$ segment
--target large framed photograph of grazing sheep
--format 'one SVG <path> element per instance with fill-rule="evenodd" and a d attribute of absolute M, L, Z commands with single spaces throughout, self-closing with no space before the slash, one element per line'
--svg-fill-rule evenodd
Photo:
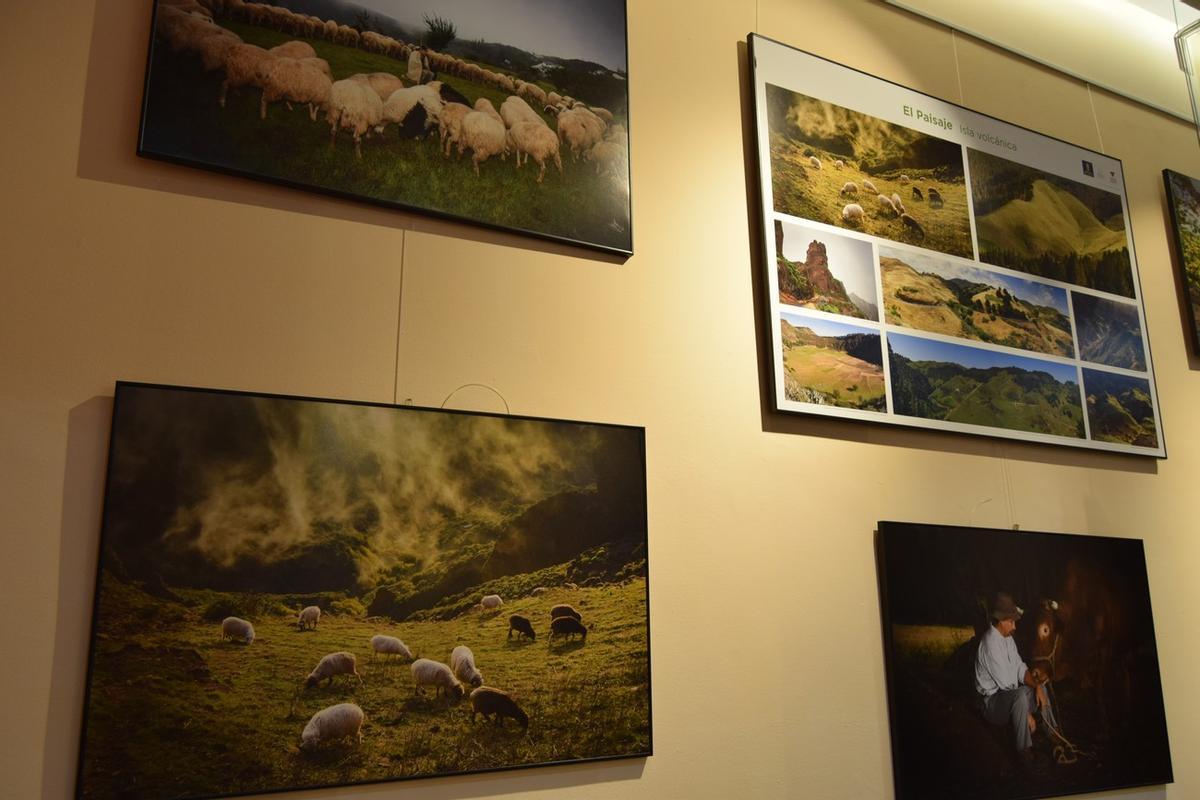
<path fill-rule="evenodd" d="M 625 0 L 541 0 L 537 3 L 466 0 L 156 0 L 137 152 L 141 155 L 528 234 L 619 254 L 632 254 L 626 13 Z"/>
<path fill-rule="evenodd" d="M 219 391 L 121 382 L 116 386 L 76 797 L 88 800 L 210 798 L 651 755 L 645 432 L 639 427 Z"/>
<path fill-rule="evenodd" d="M 770 348 L 772 406 L 778 411 L 1159 457 L 1166 451 L 1120 161 L 915 91 L 753 34 L 749 42 L 761 207 L 764 339 Z"/>
<path fill-rule="evenodd" d="M 1023 800 L 1172 782 L 1173 776 L 1144 549 L 1140 539 L 1058 534 L 880 521 L 876 541 L 896 800 Z"/>
<path fill-rule="evenodd" d="M 1163 173 L 1174 238 L 1177 266 L 1185 294 L 1184 303 L 1190 336 L 1189 341 L 1193 353 L 1200 356 L 1200 278 L 1200 181 L 1171 170 L 1164 170 Z"/>

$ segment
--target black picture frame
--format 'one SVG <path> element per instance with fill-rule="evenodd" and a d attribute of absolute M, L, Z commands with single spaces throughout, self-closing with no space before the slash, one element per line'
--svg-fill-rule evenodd
<path fill-rule="evenodd" d="M 895 795 L 898 800 L 1025 800 L 1173 782 L 1173 776 L 1143 541 L 1120 538 L 883 521 L 878 523 L 876 547 Z M 1054 716 L 1036 715 L 1032 750 L 1019 754 L 1013 720 L 989 722 L 983 711 L 976 661 L 981 637 L 991 629 L 992 645 L 1010 637 L 1026 670 L 1037 667 L 1052 680 L 1043 686 Z M 1002 592 L 1023 612 L 1007 635 L 994 622 L 1006 606 Z"/>
<path fill-rule="evenodd" d="M 1196 226 L 1200 218 L 1200 180 L 1169 169 L 1163 169 L 1163 176 L 1171 226 L 1173 251 L 1176 268 L 1183 294 L 1181 300 L 1185 310 L 1185 317 L 1189 332 L 1188 341 L 1191 352 L 1200 357 L 1200 253 L 1197 249 L 1196 237 L 1200 230 Z"/>
<path fill-rule="evenodd" d="M 773 411 L 1161 458 L 1168 457 L 1121 161 L 755 34 L 748 38 L 764 305 L 760 317 L 770 370 L 769 405 Z M 1075 208 L 1065 218 L 1045 208 Z"/>
<path fill-rule="evenodd" d="M 644 427 L 120 381 L 116 383 L 75 797 L 85 800 L 126 797 L 133 786 L 142 800 L 226 797 L 649 756 L 653 753 Z M 450 665 L 458 645 L 469 647 L 480 675 L 463 666 L 457 685 L 416 688 L 416 657 Z M 348 729 L 311 722 L 318 712 L 350 702 Z M 315 666 L 335 652 L 341 655 L 327 677 Z M 482 684 L 508 696 L 470 697 Z M 386 645 L 377 636 L 395 636 L 407 649 Z"/>
<path fill-rule="evenodd" d="M 154 7 L 136 153 L 150 158 L 626 256 L 633 252 L 629 133 L 627 14 L 624 0 L 602 0 L 584 5 L 563 2 L 557 9 L 563 28 L 587 28 L 591 52 L 559 52 L 552 34 L 535 34 L 525 43 L 492 42 L 477 9 L 468 14 L 453 0 L 405 0 L 373 10 L 371 1 L 352 8 L 329 3 L 327 18 L 290 11 L 284 0 L 156 0 Z M 438 125 L 427 126 L 447 103 L 490 101 L 494 111 L 516 94 L 561 142 L 540 131 L 521 137 L 535 161 L 524 169 L 505 156 L 515 142 L 477 119 L 479 154 L 495 153 L 476 166 L 468 156 L 444 157 Z M 243 44 L 273 48 L 289 42 L 303 42 L 297 51 L 278 54 L 322 58 L 327 76 L 260 75 L 263 54 L 251 50 L 230 62 L 232 36 Z M 369 81 L 381 101 L 377 110 L 351 86 L 331 105 L 331 81 L 384 73 L 392 77 Z M 438 80 L 438 102 L 401 101 L 385 108 L 393 88 Z M 329 110 L 362 107 L 362 141 L 342 124 L 332 145 Z M 445 21 L 463 35 L 443 46 L 423 45 Z M 560 109 L 570 111 L 576 120 L 558 134 Z M 556 30 L 542 20 L 530 19 L 525 32 Z M 272 90 L 270 103 L 260 104 L 267 81 L 291 95 Z M 521 13 L 499 2 L 491 12 L 498 17 Z M 323 97 L 306 115 L 300 98 Z M 413 68 L 414 50 L 425 53 Z"/>

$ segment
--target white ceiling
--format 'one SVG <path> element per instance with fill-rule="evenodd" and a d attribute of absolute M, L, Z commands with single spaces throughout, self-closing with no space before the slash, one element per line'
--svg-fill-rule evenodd
<path fill-rule="evenodd" d="M 884 0 L 889 3 L 921 15 L 1104 88 L 1188 120 L 1193 120 L 1185 73 L 1179 67 L 1174 42 L 1174 32 L 1200 18 L 1200 11 L 1176 0 L 1008 0 Z"/>

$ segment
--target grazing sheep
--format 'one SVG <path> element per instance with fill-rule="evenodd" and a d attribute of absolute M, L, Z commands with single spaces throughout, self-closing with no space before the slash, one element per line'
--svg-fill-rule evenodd
<path fill-rule="evenodd" d="M 518 615 L 512 615 L 509 619 L 510 624 L 507 637 L 506 638 L 510 639 L 514 630 L 518 633 L 518 640 L 523 635 L 527 636 L 532 640 L 536 641 L 536 634 L 530 620 L 524 616 Z"/>
<path fill-rule="evenodd" d="M 939 208 L 943 206 L 943 201 L 942 197 L 937 189 L 933 187 L 927 187 L 926 193 L 931 208 Z"/>
<path fill-rule="evenodd" d="M 530 596 L 536 597 L 546 593 L 548 591 L 547 587 L 540 586 L 535 588 L 530 592 Z"/>
<path fill-rule="evenodd" d="M 549 640 L 551 643 L 556 636 L 565 636 L 568 640 L 572 639 L 575 635 L 580 635 L 585 642 L 586 640 L 588 629 L 580 620 L 567 616 L 562 616 L 552 620 Z"/>
<path fill-rule="evenodd" d="M 587 109 L 602 120 L 607 124 L 612 124 L 614 119 L 612 112 L 602 107 L 593 107 L 589 106 Z"/>
<path fill-rule="evenodd" d="M 841 196 L 858 194 L 858 186 L 853 182 L 846 182 L 840 191 Z"/>
<path fill-rule="evenodd" d="M 564 583 L 564 588 L 568 590 L 578 590 L 579 586 L 575 583 L 571 582 Z"/>
<path fill-rule="evenodd" d="M 466 645 L 459 645 L 453 649 L 450 658 L 450 665 L 456 678 L 463 683 L 467 683 L 475 687 L 481 686 L 483 682 L 482 674 L 475 665 L 473 653 Z"/>
<path fill-rule="evenodd" d="M 585 152 L 584 159 L 588 162 L 595 162 L 597 167 L 595 174 L 599 175 L 606 172 L 614 178 L 621 180 L 626 178 L 628 174 L 627 161 L 627 148 L 624 144 L 613 141 L 604 140 L 597 143 L 590 149 Z"/>
<path fill-rule="evenodd" d="M 509 96 L 502 103 L 499 110 L 500 115 L 507 128 L 511 129 L 519 122 L 532 122 L 548 128 L 542 117 L 535 112 L 522 98 L 515 96 Z"/>
<path fill-rule="evenodd" d="M 316 629 L 322 612 L 318 606 L 306 606 L 298 615 L 298 627 L 302 630 L 310 628 Z"/>
<path fill-rule="evenodd" d="M 473 107 L 474 110 L 484 113 L 503 124 L 503 119 L 489 99 L 485 98 L 478 98 Z"/>
<path fill-rule="evenodd" d="M 571 617 L 577 620 L 582 620 L 580 613 L 568 604 L 559 604 L 552 607 L 550 611 L 550 615 L 552 619 L 563 617 Z"/>
<path fill-rule="evenodd" d="M 331 96 L 328 113 L 331 129 L 330 147 L 334 147 L 338 130 L 345 127 L 353 132 L 356 156 L 361 159 L 361 139 L 371 128 L 381 124 L 383 103 L 372 89 L 354 80 L 345 79 L 332 83 Z"/>
<path fill-rule="evenodd" d="M 469 106 L 455 102 L 445 103 L 438 119 L 439 134 L 444 156 L 449 158 L 451 146 L 460 144 L 462 132 L 462 122 L 466 115 L 472 111 Z M 460 157 L 462 152 L 461 145 L 459 151 Z"/>
<path fill-rule="evenodd" d="M 316 68 L 295 58 L 281 57 L 262 62 L 260 66 L 259 83 L 262 87 L 260 103 L 260 119 L 265 119 L 268 105 L 279 100 L 285 100 L 290 107 L 292 103 L 309 105 L 309 117 L 316 122 L 318 109 L 328 107 L 332 88 L 332 81 Z"/>
<path fill-rule="evenodd" d="M 264 61 L 274 58 L 268 51 L 258 46 L 243 43 L 235 45 L 228 49 L 224 65 L 225 77 L 220 87 L 218 99 L 220 107 L 225 108 L 228 91 L 257 84 L 259 70 Z"/>
<path fill-rule="evenodd" d="M 324 59 L 316 57 L 298 59 L 300 63 L 304 64 L 320 72 L 332 81 L 332 71 L 328 62 Z"/>
<path fill-rule="evenodd" d="M 223 619 L 221 626 L 222 636 L 222 640 L 228 639 L 232 640 L 241 639 L 247 644 L 252 643 L 255 637 L 255 632 L 253 626 L 249 621 L 239 618 L 230 616 Z"/>
<path fill-rule="evenodd" d="M 220 28 L 216 33 L 203 37 L 196 45 L 196 49 L 206 70 L 211 71 L 223 68 L 230 51 L 237 45 L 242 44 L 242 40 L 233 33 Z"/>
<path fill-rule="evenodd" d="M 503 605 L 503 601 L 498 594 L 493 594 L 482 597 L 480 602 L 485 609 L 492 610 L 499 608 Z"/>
<path fill-rule="evenodd" d="M 903 185 L 909 183 L 910 177 L 904 173 L 899 176 L 899 182 Z"/>
<path fill-rule="evenodd" d="M 914 186 L 912 189 L 912 196 L 913 200 L 919 201 L 923 199 L 922 193 L 919 187 Z"/>
<path fill-rule="evenodd" d="M 383 105 L 382 124 L 396 123 L 400 128 L 400 135 L 404 137 L 406 129 L 405 122 L 413 110 L 419 106 L 425 111 L 423 124 L 417 118 L 417 129 L 411 132 L 418 136 L 423 135 L 425 131 L 436 125 L 444 104 L 442 102 L 438 93 L 440 85 L 437 81 L 433 83 L 398 89 L 392 92 Z"/>
<path fill-rule="evenodd" d="M 879 193 L 876 187 L 871 181 L 867 179 L 863 179 L 862 182 L 863 188 L 868 192 L 877 194 Z"/>
<path fill-rule="evenodd" d="M 559 114 L 556 121 L 557 132 L 560 142 L 570 147 L 573 159 L 577 161 L 580 154 L 586 152 L 603 138 L 604 124 L 598 117 L 583 109 L 573 109 Z"/>
<path fill-rule="evenodd" d="M 860 225 L 864 216 L 863 208 L 858 203 L 852 203 L 844 206 L 842 210 L 842 217 L 845 222 L 852 225 Z"/>
<path fill-rule="evenodd" d="M 897 216 L 901 213 L 896 207 L 893 202 L 892 199 L 882 194 L 877 195 L 877 200 L 881 211 L 887 215 L 892 217 Z"/>
<path fill-rule="evenodd" d="M 309 58 L 316 57 L 316 53 L 312 46 L 302 41 L 290 41 L 271 48 L 268 52 L 273 56 L 278 57 L 286 57 L 296 59 Z"/>
<path fill-rule="evenodd" d="M 361 73 L 350 76 L 347 80 L 353 80 L 369 87 L 379 96 L 381 101 L 385 101 L 396 91 L 405 87 L 401 79 L 387 72 L 376 72 L 374 73 Z"/>
<path fill-rule="evenodd" d="M 361 729 L 365 716 L 363 710 L 355 703 L 341 703 L 322 709 L 314 714 L 303 730 L 300 748 L 304 750 L 311 750 L 326 742 L 335 741 L 354 736 L 360 743 L 362 739 Z"/>
<path fill-rule="evenodd" d="M 358 679 L 360 685 L 364 682 L 356 669 L 356 657 L 350 652 L 336 652 L 324 656 L 306 678 L 304 685 L 305 689 L 317 686 L 322 680 L 326 681 L 326 686 L 331 685 L 334 676 L 343 674 L 352 675 Z"/>
<path fill-rule="evenodd" d="M 907 213 L 903 213 L 900 218 L 904 225 L 918 235 L 918 237 L 923 239 L 925 235 L 924 229 L 916 219 Z"/>
<path fill-rule="evenodd" d="M 844 161 L 840 159 L 836 159 L 834 162 L 834 166 L 840 169 L 844 167 L 845 166 Z"/>
<path fill-rule="evenodd" d="M 520 169 L 522 153 L 524 154 L 526 163 L 531 155 L 540 168 L 536 181 L 539 185 L 543 179 L 548 161 L 553 161 L 561 175 L 562 167 L 559 139 L 540 119 L 536 121 L 519 121 L 508 130 L 506 137 L 507 148 L 516 152 L 516 167 Z M 598 175 L 601 165 L 599 161 L 596 166 Z M 602 142 L 597 147 L 607 144 Z"/>
<path fill-rule="evenodd" d="M 902 214 L 907 212 L 898 193 L 893 193 L 890 198 L 895 209 Z"/>
<path fill-rule="evenodd" d="M 822 164 L 820 160 L 815 156 L 809 156 L 809 162 L 813 169 L 819 170 L 822 168 Z"/>
<path fill-rule="evenodd" d="M 403 641 L 396 637 L 380 634 L 372 637 L 370 641 L 372 648 L 372 659 L 376 653 L 386 656 L 396 655 L 406 660 L 412 661 L 414 658 L 413 654 Z"/>
<path fill-rule="evenodd" d="M 502 120 L 485 98 L 481 98 L 482 102 L 487 104 L 487 108 L 491 110 L 491 115 L 485 110 L 472 111 L 464 116 L 461 125 L 462 131 L 459 148 L 469 148 L 472 152 L 472 160 L 475 173 L 479 175 L 479 164 L 494 155 L 499 155 L 503 158 L 507 153 L 507 131 Z M 488 606 L 484 597 L 484 608 L 493 608 L 499 606 Z"/>
<path fill-rule="evenodd" d="M 472 722 L 475 722 L 477 714 L 481 714 L 486 719 L 492 719 L 496 725 L 502 725 L 503 718 L 510 717 L 517 721 L 523 729 L 528 729 L 529 721 L 528 716 L 507 693 L 494 688 L 482 686 L 473 690 L 470 695 L 472 706 Z"/>
<path fill-rule="evenodd" d="M 427 685 L 437 687 L 436 694 L 452 695 L 456 699 L 461 699 L 465 693 L 461 684 L 455 677 L 450 667 L 445 664 L 428 659 L 422 658 L 414 661 L 411 666 L 412 673 L 414 680 L 414 694 L 423 694 L 422 687 Z"/>

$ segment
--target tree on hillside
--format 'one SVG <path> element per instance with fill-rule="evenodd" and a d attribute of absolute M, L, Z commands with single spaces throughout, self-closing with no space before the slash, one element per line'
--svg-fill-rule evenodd
<path fill-rule="evenodd" d="M 436 14 L 422 16 L 426 26 L 426 31 L 423 37 L 423 45 L 437 51 L 444 51 L 445 47 L 457 37 L 455 24 L 450 20 Z"/>
<path fill-rule="evenodd" d="M 360 33 L 368 31 L 378 30 L 377 21 L 374 15 L 364 9 L 360 9 L 354 13 L 354 28 Z"/>

